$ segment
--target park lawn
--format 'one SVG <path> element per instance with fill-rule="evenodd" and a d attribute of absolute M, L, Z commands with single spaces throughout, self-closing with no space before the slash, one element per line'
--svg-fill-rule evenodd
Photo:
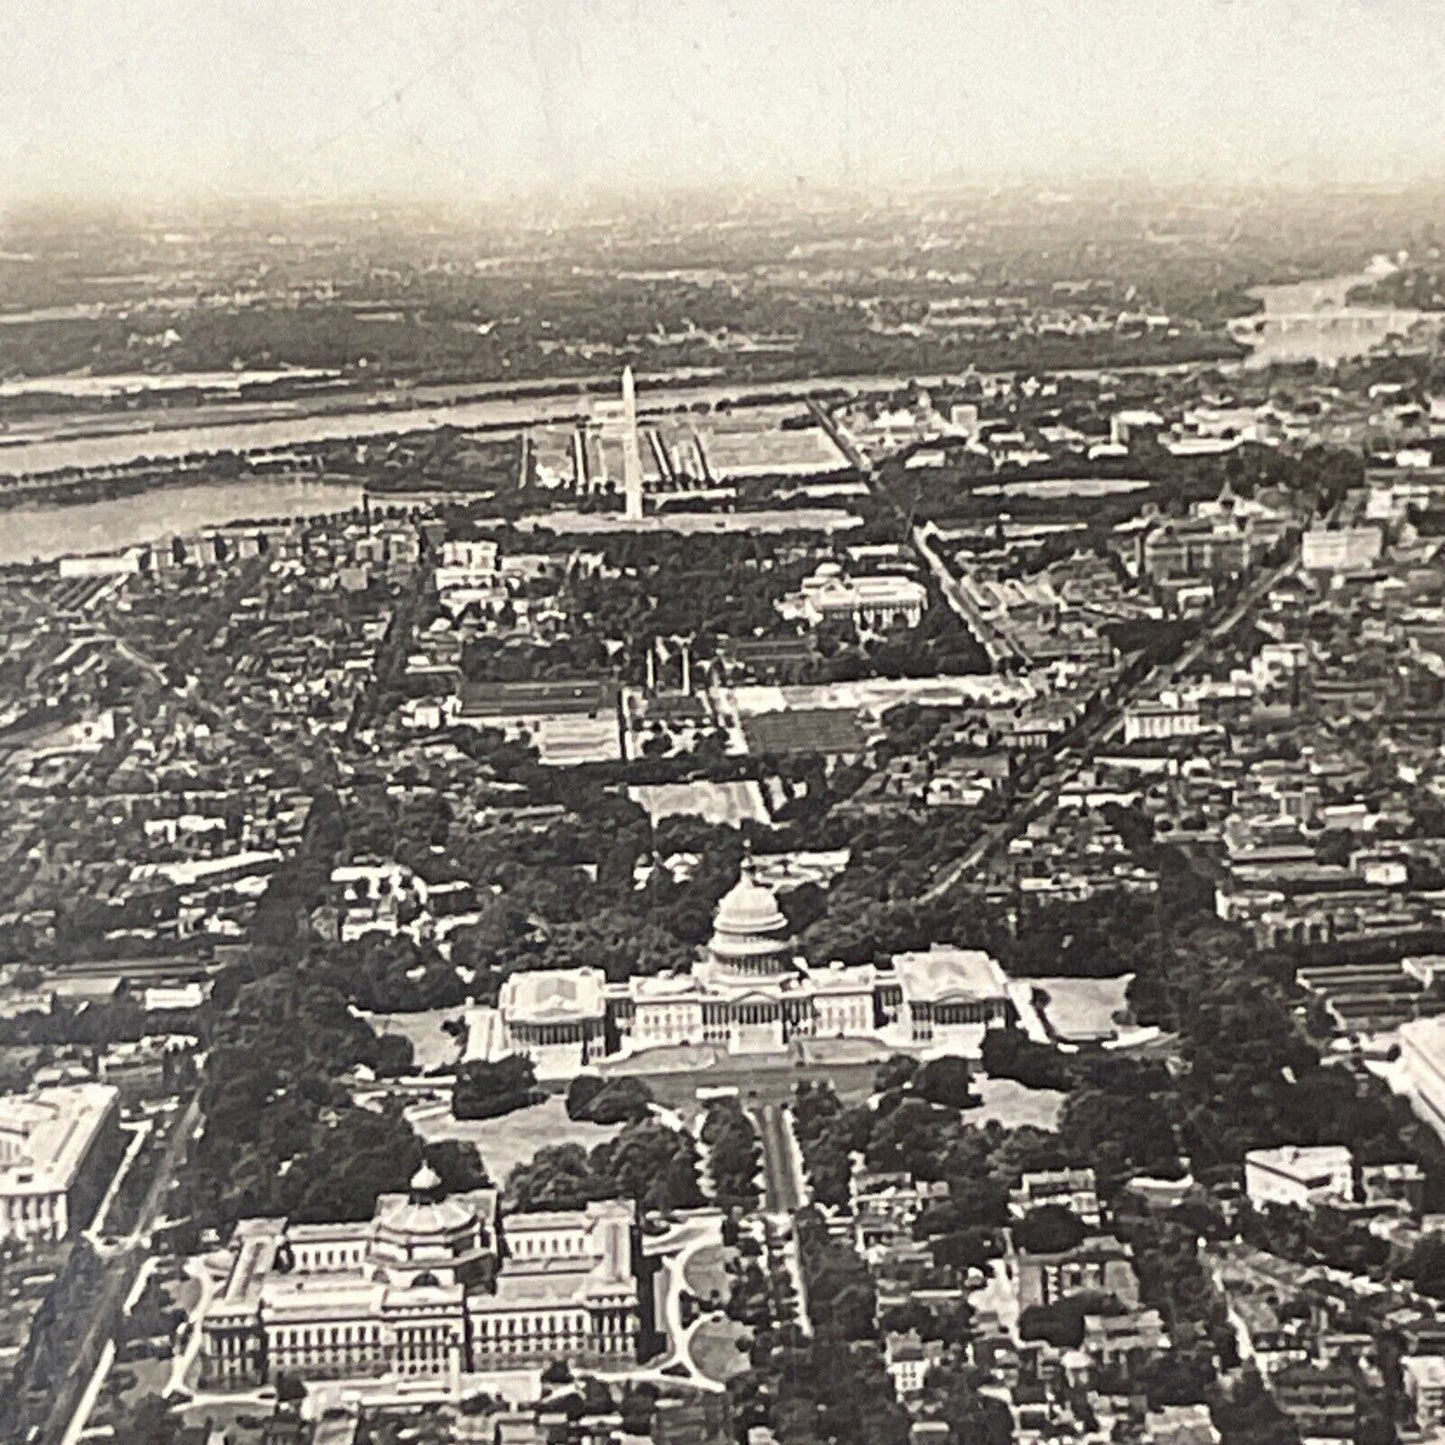
<path fill-rule="evenodd" d="M 264 1437 L 265 1423 L 274 1414 L 271 1404 L 248 1401 L 233 1402 L 212 1398 L 185 1407 L 177 1413 L 184 1425 L 192 1429 L 203 1426 L 224 1431 L 227 1440 L 238 1445 L 260 1445 Z"/>
<path fill-rule="evenodd" d="M 140 1399 L 149 1394 L 160 1394 L 167 1384 L 171 1370 L 171 1360 L 169 1356 L 161 1359 L 148 1358 L 116 1363 L 112 1368 L 112 1377 L 133 1378 L 133 1382 L 125 1389 L 118 1392 L 118 1399 L 128 1408 L 133 1407 Z"/>
<path fill-rule="evenodd" d="M 698 1326 L 690 1338 L 688 1352 L 698 1370 L 712 1380 L 723 1383 L 748 1368 L 748 1355 L 738 1347 L 738 1342 L 747 1340 L 749 1333 L 745 1327 L 735 1321 L 724 1318 L 719 1320 L 708 1319 Z"/>
<path fill-rule="evenodd" d="M 1013 1080 L 977 1076 L 972 1080 L 973 1092 L 980 1096 L 981 1103 L 965 1112 L 965 1117 L 969 1123 L 980 1123 L 993 1119 L 1010 1128 L 1030 1125 L 1049 1130 L 1055 1129 L 1066 1094 L 1058 1091 L 1030 1088 Z"/>
<path fill-rule="evenodd" d="M 379 1035 L 395 1034 L 407 1039 L 414 1049 L 416 1072 L 424 1073 L 436 1068 L 448 1068 L 456 1064 L 461 1052 L 457 1040 L 443 1031 L 442 1024 L 461 1015 L 462 1008 L 455 1008 L 385 1014 L 363 1013 L 363 1017 Z"/>
<path fill-rule="evenodd" d="M 1087 1034 L 1107 1034 L 1115 1031 L 1114 1015 L 1125 1008 L 1125 994 L 1133 975 L 1126 974 L 1115 978 L 1042 977 L 1030 981 L 1048 995 L 1049 1002 L 1042 1011 L 1053 1029 L 1065 1037 Z"/>
<path fill-rule="evenodd" d="M 427 1143 L 448 1138 L 476 1143 L 490 1178 L 501 1185 L 516 1165 L 530 1161 L 540 1147 L 577 1143 L 588 1149 L 615 1136 L 622 1128 L 574 1121 L 567 1118 L 564 1098 L 550 1095 L 540 1103 L 491 1120 L 457 1120 L 447 1111 L 419 1110 L 409 1116 L 418 1133 Z"/>
<path fill-rule="evenodd" d="M 726 1269 L 726 1263 L 733 1251 L 720 1244 L 705 1246 L 695 1251 L 688 1257 L 684 1270 L 684 1280 L 688 1289 L 699 1298 L 705 1299 L 717 1296 L 726 1299 L 731 1286 L 731 1278 Z"/>
<path fill-rule="evenodd" d="M 736 1088 L 745 1104 L 788 1103 L 799 1082 L 829 1082 L 846 1104 L 860 1102 L 871 1094 L 878 1061 L 870 1057 L 866 1062 L 836 1061 L 798 1063 L 790 1054 L 773 1057 L 730 1058 L 717 1046 L 664 1046 L 632 1059 L 618 1059 L 599 1070 L 607 1077 L 634 1076 L 644 1081 L 660 1105 L 685 1112 L 696 1103 L 697 1089 Z M 887 1050 L 875 1050 L 884 1058 Z"/>
<path fill-rule="evenodd" d="M 769 817 L 759 783 L 754 780 L 716 783 L 703 781 L 668 784 L 636 785 L 627 790 L 630 798 L 647 810 L 654 824 L 667 817 L 679 815 L 698 817 L 710 822 L 735 826 L 745 821 L 767 822 Z"/>

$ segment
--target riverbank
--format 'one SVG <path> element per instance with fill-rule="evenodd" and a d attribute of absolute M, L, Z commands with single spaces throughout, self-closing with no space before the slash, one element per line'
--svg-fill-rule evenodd
<path fill-rule="evenodd" d="M 33 428 L 0 439 L 0 478 L 37 478 L 60 472 L 117 471 L 143 462 L 164 463 L 227 454 L 261 456 L 328 442 L 357 442 L 443 428 L 498 431 L 576 420 L 590 414 L 594 396 L 611 392 L 612 384 L 581 377 L 571 381 L 519 380 L 502 389 L 478 387 L 464 399 L 427 401 L 437 390 L 377 393 L 363 400 L 354 396 L 345 408 L 297 413 L 290 404 L 259 420 L 254 406 L 244 404 L 244 420 L 222 404 L 206 408 L 204 419 L 177 412 L 131 418 L 121 430 Z M 950 376 L 901 374 L 821 375 L 777 381 L 712 381 L 696 384 L 677 380 L 639 387 L 641 410 L 646 413 L 899 391 L 913 384 L 938 388 Z M 1057 371 L 1057 376 L 1124 375 L 1178 375 L 1201 363 L 1184 363 Z"/>
<path fill-rule="evenodd" d="M 65 556 L 119 553 L 131 547 L 247 520 L 324 516 L 353 511 L 361 507 L 365 489 L 358 483 L 288 478 L 200 481 L 182 476 L 175 484 L 159 482 L 135 494 L 84 503 L 27 503 L 7 509 L 0 518 L 0 565 L 44 564 Z"/>

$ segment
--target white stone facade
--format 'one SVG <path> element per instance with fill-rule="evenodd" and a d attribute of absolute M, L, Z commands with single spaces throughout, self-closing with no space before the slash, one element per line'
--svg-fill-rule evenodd
<path fill-rule="evenodd" d="M 262 1383 L 284 1370 L 309 1378 L 388 1376 L 457 1378 L 464 1373 L 549 1362 L 560 1357 L 599 1364 L 635 1360 L 642 1319 L 633 1208 L 617 1200 L 591 1204 L 583 1210 L 501 1217 L 495 1189 L 448 1198 L 434 1173 L 423 1167 L 407 1194 L 383 1196 L 365 1224 L 293 1225 L 282 1219 L 245 1220 L 236 1230 L 228 1280 L 203 1314 L 203 1378 L 209 1385 L 236 1388 Z"/>
<path fill-rule="evenodd" d="M 529 1056 L 543 1078 L 568 1078 L 592 1063 L 668 1046 L 713 1045 L 739 1055 L 784 1051 L 794 1040 L 853 1038 L 874 1040 L 887 1047 L 977 1055 L 986 1029 L 1007 1024 L 1015 1017 L 1005 977 L 996 962 L 981 951 L 942 947 L 898 956 L 891 967 L 870 964 L 812 967 L 796 955 L 786 919 L 773 893 L 749 873 L 720 902 L 711 939 L 691 971 L 635 977 L 609 985 L 597 969 L 518 973 L 506 981 L 495 1010 L 474 1010 L 469 1020 L 469 1055 L 494 1060 L 517 1052 Z"/>

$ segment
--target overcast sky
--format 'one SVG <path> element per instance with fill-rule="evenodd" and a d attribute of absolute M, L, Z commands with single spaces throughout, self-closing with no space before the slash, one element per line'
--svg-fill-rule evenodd
<path fill-rule="evenodd" d="M 1436 0 L 709 0 L 3 0 L 5 50 L 0 88 L 0 186 L 12 196 L 35 194 L 416 194 L 465 200 L 524 190 L 716 181 L 923 184 L 940 177 L 1131 172 L 1288 180 L 1390 178 L 1445 172 L 1445 2 Z"/>

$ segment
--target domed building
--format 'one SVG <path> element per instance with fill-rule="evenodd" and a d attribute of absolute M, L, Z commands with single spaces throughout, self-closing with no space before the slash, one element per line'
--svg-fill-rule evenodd
<path fill-rule="evenodd" d="M 474 1203 L 447 1194 L 438 1175 L 425 1163 L 413 1178 L 407 1196 L 382 1196 L 375 1214 L 365 1263 L 373 1278 L 410 1288 L 465 1286 L 496 1277 L 496 1219 L 485 1220 Z"/>
<path fill-rule="evenodd" d="M 541 1078 L 570 1078 L 591 1063 L 670 1046 L 710 1046 L 731 1054 L 775 1054 L 801 1038 L 865 1038 L 887 1048 L 948 1051 L 977 1055 L 984 1030 L 1014 1018 L 1006 979 L 994 960 L 980 951 L 937 947 L 926 952 L 901 955 L 890 964 L 810 967 L 798 953 L 776 895 L 746 863 L 738 883 L 718 902 L 710 938 L 691 970 L 634 977 L 612 985 L 595 969 L 519 973 L 506 980 L 496 1009 L 471 1009 L 468 1019 L 468 1056 L 495 1060 L 518 1052 L 532 1059 Z"/>
<path fill-rule="evenodd" d="M 547 1363 L 560 1356 L 583 1362 L 620 1364 L 635 1356 L 644 1307 L 637 1280 L 635 1210 L 620 1200 L 589 1204 L 584 1210 L 524 1214 L 502 1221 L 497 1190 L 484 1189 L 450 1197 L 435 1172 L 423 1165 L 404 1194 L 381 1195 L 371 1220 L 360 1224 L 293 1224 L 283 1219 L 244 1220 L 234 1231 L 227 1280 L 203 1313 L 202 1382 L 226 1388 L 263 1383 L 283 1371 L 309 1378 L 437 1376 L 459 1388 L 463 1374 Z"/>
<path fill-rule="evenodd" d="M 788 922 L 773 891 L 756 882 L 749 869 L 745 869 L 738 883 L 719 901 L 708 951 L 709 959 L 728 975 L 739 978 L 777 977 L 792 971 L 792 949 Z"/>

